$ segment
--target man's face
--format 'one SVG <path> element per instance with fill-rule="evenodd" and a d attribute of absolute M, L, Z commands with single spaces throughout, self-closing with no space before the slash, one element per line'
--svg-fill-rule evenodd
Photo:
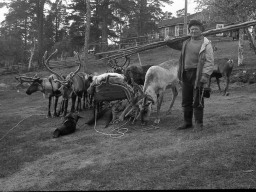
<path fill-rule="evenodd" d="M 202 31 L 200 27 L 198 26 L 191 26 L 190 29 L 190 33 L 192 37 L 197 37 L 201 36 Z"/>

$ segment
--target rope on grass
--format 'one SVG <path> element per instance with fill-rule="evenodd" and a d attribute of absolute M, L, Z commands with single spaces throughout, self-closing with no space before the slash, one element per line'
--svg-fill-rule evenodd
<path fill-rule="evenodd" d="M 121 125 L 118 127 L 111 130 L 111 132 L 116 131 L 118 132 L 116 133 L 105 133 L 97 130 L 96 128 L 97 122 L 96 123 L 97 119 L 95 116 L 94 130 L 98 133 L 109 136 L 113 138 L 118 138 L 124 136 L 125 133 L 128 132 L 128 128 L 120 128 L 127 124 L 130 120 L 130 119 L 126 121 L 123 125 Z M 120 130 L 124 130 L 123 132 Z"/>
<path fill-rule="evenodd" d="M 159 126 L 151 125 L 150 127 L 152 128 L 144 128 L 140 130 L 143 131 L 145 132 L 146 131 L 157 129 L 161 128 Z"/>
<path fill-rule="evenodd" d="M 111 132 L 116 131 L 117 131 L 117 134 L 113 133 L 106 133 L 99 131 L 96 129 L 97 123 L 97 117 L 95 116 L 94 130 L 98 133 L 109 136 L 113 138 L 118 138 L 124 136 L 125 133 L 128 132 L 129 129 L 127 128 L 120 128 L 122 127 L 128 123 L 130 120 L 131 122 L 131 118 L 128 119 L 124 124 L 119 126 L 119 127 L 112 129 Z M 161 128 L 160 127 L 153 125 L 149 126 L 152 128 L 146 128 L 140 130 L 144 132 L 147 131 L 157 129 Z M 119 130 L 121 130 L 126 130 L 123 132 Z M 96 112 L 97 114 L 97 110 L 95 110 Z"/>
<path fill-rule="evenodd" d="M 34 114 L 30 115 L 27 117 L 18 122 L 15 126 L 8 130 L 5 135 L 1 138 L 0 137 L 0 141 L 4 139 L 8 134 L 8 133 L 18 126 L 20 123 L 32 116 L 36 115 L 41 116 L 46 115 L 44 114 Z"/>

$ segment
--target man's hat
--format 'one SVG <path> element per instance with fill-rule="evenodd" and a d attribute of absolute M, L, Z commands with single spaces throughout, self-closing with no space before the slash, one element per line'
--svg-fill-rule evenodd
<path fill-rule="evenodd" d="M 190 29 L 191 26 L 199 26 L 200 27 L 202 31 L 204 31 L 204 27 L 202 22 L 199 20 L 190 20 L 188 27 Z"/>

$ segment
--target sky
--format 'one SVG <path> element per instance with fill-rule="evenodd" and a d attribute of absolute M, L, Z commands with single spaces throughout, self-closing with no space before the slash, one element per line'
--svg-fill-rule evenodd
<path fill-rule="evenodd" d="M 164 13 L 165 11 L 172 12 L 174 17 L 175 15 L 176 17 L 176 11 L 184 8 L 185 6 L 185 0 L 173 0 L 173 4 L 171 6 L 167 5 L 164 7 L 163 8 Z M 188 13 L 192 14 L 196 12 L 195 11 L 196 3 L 194 3 L 194 0 L 188 0 Z M 5 12 L 6 14 L 8 10 L 5 8 L 1 8 L 0 11 L 0 22 L 2 22 L 3 21 L 5 17 L 4 16 Z"/>
<path fill-rule="evenodd" d="M 173 2 L 173 4 L 169 6 L 170 5 L 166 5 L 166 6 L 162 8 L 164 12 L 167 11 L 172 13 L 174 17 L 175 15 L 176 17 L 176 11 L 180 10 L 181 9 L 185 8 L 185 0 L 172 0 Z M 188 0 L 187 11 L 187 12 L 191 14 L 195 13 L 195 9 L 197 5 L 194 1 L 195 0 Z"/>

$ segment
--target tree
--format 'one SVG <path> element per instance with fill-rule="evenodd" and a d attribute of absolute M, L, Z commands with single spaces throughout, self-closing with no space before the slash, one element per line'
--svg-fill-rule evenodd
<path fill-rule="evenodd" d="M 255 19 L 256 7 L 256 1 L 252 0 L 195 0 L 198 4 L 198 9 L 205 9 L 209 11 L 211 15 L 211 21 L 214 21 L 214 17 L 219 16 L 220 16 L 226 20 L 226 22 L 242 22 L 247 21 L 251 19 Z M 239 32 L 239 36 L 238 57 L 238 66 L 243 64 L 243 59 L 244 33 L 244 29 L 240 29 Z M 254 47 L 256 53 L 256 49 L 255 46 L 252 41 L 251 43 Z"/>
<path fill-rule="evenodd" d="M 123 33 L 123 38 L 135 37 L 144 36 L 150 33 L 153 33 L 158 30 L 157 25 L 158 22 L 165 17 L 165 13 L 162 11 L 161 7 L 163 3 L 166 3 L 170 5 L 174 2 L 170 0 L 142 0 L 144 1 L 136 0 L 131 0 L 131 1 L 127 7 L 129 14 L 127 15 L 128 19 L 125 26 L 125 30 Z"/>
<path fill-rule="evenodd" d="M 181 9 L 177 11 L 176 12 L 176 16 L 179 17 L 184 17 L 185 13 L 185 9 L 183 9 L 185 8 Z"/>
<path fill-rule="evenodd" d="M 44 52 L 43 48 L 44 42 L 43 34 L 44 24 L 44 9 L 45 1 L 47 0 L 38 0 L 36 1 L 36 5 L 37 11 L 36 11 L 38 26 L 38 57 L 38 65 L 40 69 L 43 65 L 42 64 L 42 60 Z"/>
<path fill-rule="evenodd" d="M 57 41 L 61 40 L 60 27 L 63 22 L 64 22 L 65 18 L 66 15 L 67 17 L 66 6 L 62 0 L 55 0 L 55 2 L 51 3 L 51 9 L 49 10 L 49 14 L 52 20 L 51 22 L 53 23 L 54 27 L 54 42 L 59 42 Z"/>
<path fill-rule="evenodd" d="M 84 50 L 84 73 L 86 69 L 86 62 L 88 62 L 88 48 L 89 48 L 88 44 L 90 35 L 90 31 L 91 17 L 91 13 L 90 0 L 85 0 L 86 2 L 86 21 L 85 19 L 86 27 L 85 35 Z"/>
<path fill-rule="evenodd" d="M 9 13 L 6 16 L 5 21 L 2 22 L 1 32 L 1 36 L 5 38 L 5 39 L 9 39 L 10 41 L 15 39 L 20 41 L 20 45 L 23 45 L 19 51 L 19 56 L 20 57 L 16 58 L 16 62 L 23 62 L 27 60 L 26 55 L 29 46 L 28 43 L 30 40 L 31 33 L 29 33 L 32 28 L 33 23 L 32 21 L 33 13 L 31 8 L 30 10 L 30 0 L 24 0 L 22 1 L 11 1 L 11 3 L 6 4 L 9 9 Z M 16 49 L 18 47 L 16 47 L 12 49 Z"/>

